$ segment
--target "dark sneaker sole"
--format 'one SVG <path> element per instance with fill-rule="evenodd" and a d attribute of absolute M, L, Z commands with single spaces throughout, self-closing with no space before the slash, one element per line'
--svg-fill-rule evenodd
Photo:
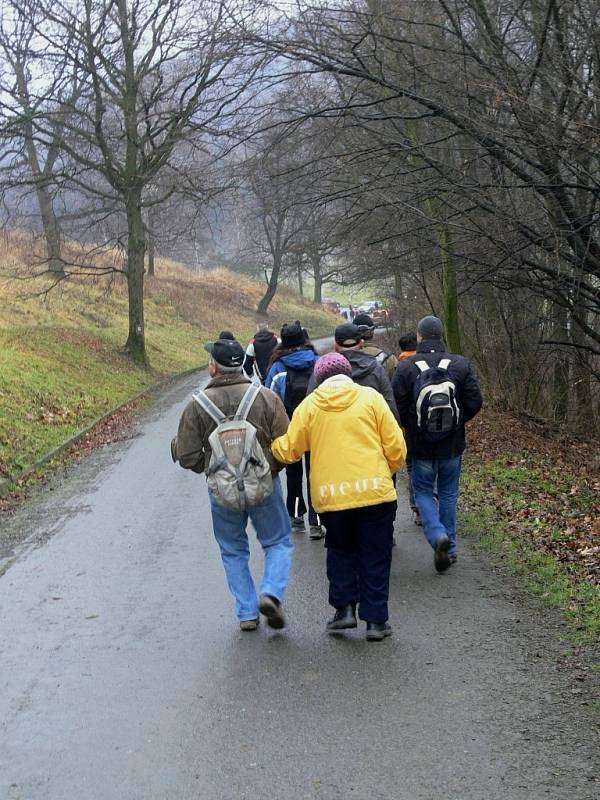
<path fill-rule="evenodd" d="M 440 573 L 445 572 L 450 567 L 451 563 L 448 553 L 450 542 L 450 540 L 446 537 L 436 545 L 434 556 L 434 565 L 437 572 Z"/>
<path fill-rule="evenodd" d="M 260 600 L 259 605 L 259 611 L 266 617 L 268 626 L 274 629 L 283 629 L 286 624 L 284 616 L 280 607 L 275 602 L 273 599 L 267 596 L 263 596 Z"/>
<path fill-rule="evenodd" d="M 366 641 L 380 641 L 387 637 L 392 636 L 392 630 L 390 629 L 385 631 L 368 631 L 366 634 Z"/>
<path fill-rule="evenodd" d="M 255 620 L 252 620 L 240 622 L 240 630 L 243 632 L 247 632 L 256 631 L 259 626 L 259 619 Z M 251 624 L 244 625 L 244 622 Z"/>
<path fill-rule="evenodd" d="M 354 629 L 358 628 L 356 619 L 354 622 L 339 625 L 339 624 L 334 627 L 326 626 L 326 632 L 329 634 L 333 634 L 347 630 Z"/>

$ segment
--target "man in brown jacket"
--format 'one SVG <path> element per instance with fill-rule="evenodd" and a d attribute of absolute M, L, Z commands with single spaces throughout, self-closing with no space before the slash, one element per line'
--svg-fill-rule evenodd
<path fill-rule="evenodd" d="M 273 440 L 286 432 L 289 422 L 283 403 L 273 392 L 261 387 L 246 418 L 256 429 L 258 440 L 271 466 L 273 478 L 273 492 L 259 505 L 250 506 L 241 512 L 220 506 L 211 494 L 210 499 L 214 534 L 220 549 L 228 584 L 236 602 L 236 611 L 242 631 L 257 630 L 260 610 L 266 617 L 272 628 L 284 628 L 285 622 L 281 606 L 290 571 L 293 550 L 290 522 L 277 473 L 282 467 L 271 455 L 270 446 Z M 206 395 L 226 417 L 233 417 L 251 382 L 242 370 L 244 350 L 236 340 L 222 339 L 204 346 L 211 356 L 208 369 L 211 379 L 204 390 Z M 177 435 L 171 443 L 172 458 L 182 467 L 198 473 L 206 472 L 210 460 L 211 450 L 208 440 L 217 425 L 196 399 L 192 399 L 183 411 Z M 246 529 L 249 517 L 252 521 L 265 556 L 264 573 L 258 598 L 249 567 L 249 544 Z"/>

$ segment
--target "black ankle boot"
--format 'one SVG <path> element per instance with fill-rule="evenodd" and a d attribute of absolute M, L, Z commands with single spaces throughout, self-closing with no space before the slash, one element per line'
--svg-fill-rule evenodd
<path fill-rule="evenodd" d="M 390 636 L 392 633 L 391 625 L 387 622 L 383 623 L 379 623 L 367 622 L 366 639 L 369 641 L 380 641 L 384 638 Z"/>
<path fill-rule="evenodd" d="M 352 629 L 357 627 L 357 622 L 355 614 L 355 604 L 349 604 L 337 609 L 333 618 L 327 622 L 326 628 L 327 632 L 334 632 L 347 629 Z"/>

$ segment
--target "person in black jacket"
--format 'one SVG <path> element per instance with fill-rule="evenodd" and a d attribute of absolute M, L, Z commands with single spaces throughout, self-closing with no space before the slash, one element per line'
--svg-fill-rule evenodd
<path fill-rule="evenodd" d="M 412 480 L 415 498 L 422 522 L 425 536 L 434 550 L 434 564 L 437 572 L 444 572 L 457 558 L 456 517 L 462 454 L 465 448 L 465 424 L 477 414 L 482 406 L 482 397 L 480 388 L 469 361 L 461 355 L 447 353 L 442 339 L 443 325 L 437 317 L 427 316 L 420 320 L 417 327 L 417 353 L 399 363 L 393 381 L 393 389 L 402 425 L 406 432 L 408 450 L 412 463 Z M 442 366 L 441 371 L 436 372 L 439 388 L 445 381 L 450 387 L 451 405 L 456 409 L 455 422 L 447 433 L 431 432 L 425 429 L 427 422 L 424 418 L 428 405 L 427 393 L 422 391 L 416 396 L 418 387 L 424 387 L 434 373 L 425 370 Z M 438 501 L 433 495 L 437 481 Z"/>
<path fill-rule="evenodd" d="M 243 366 L 244 371 L 251 379 L 254 375 L 263 384 L 268 371 L 271 355 L 273 351 L 278 344 L 278 338 L 273 332 L 269 330 L 266 323 L 259 323 L 257 327 L 257 332 L 254 338 L 250 342 L 247 347 Z"/>
<path fill-rule="evenodd" d="M 359 385 L 368 386 L 377 390 L 384 397 L 397 421 L 399 421 L 399 416 L 390 381 L 387 372 L 375 357 L 362 351 L 363 343 L 363 333 L 356 324 L 349 323 L 337 326 L 334 333 L 334 350 L 343 354 L 349 360 L 352 370 L 352 380 Z M 316 388 L 316 382 L 313 375 L 309 383 L 307 395 Z"/>

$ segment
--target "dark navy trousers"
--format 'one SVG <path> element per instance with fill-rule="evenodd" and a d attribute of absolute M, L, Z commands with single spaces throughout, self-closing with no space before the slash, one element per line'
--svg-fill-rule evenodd
<path fill-rule="evenodd" d="M 389 581 L 392 555 L 393 533 L 396 501 L 377 505 L 341 511 L 323 512 L 320 516 L 326 531 L 325 545 L 327 549 L 327 576 L 329 580 L 329 602 L 335 609 L 349 604 L 357 604 L 359 618 L 367 622 L 382 623 L 388 620 Z"/>

